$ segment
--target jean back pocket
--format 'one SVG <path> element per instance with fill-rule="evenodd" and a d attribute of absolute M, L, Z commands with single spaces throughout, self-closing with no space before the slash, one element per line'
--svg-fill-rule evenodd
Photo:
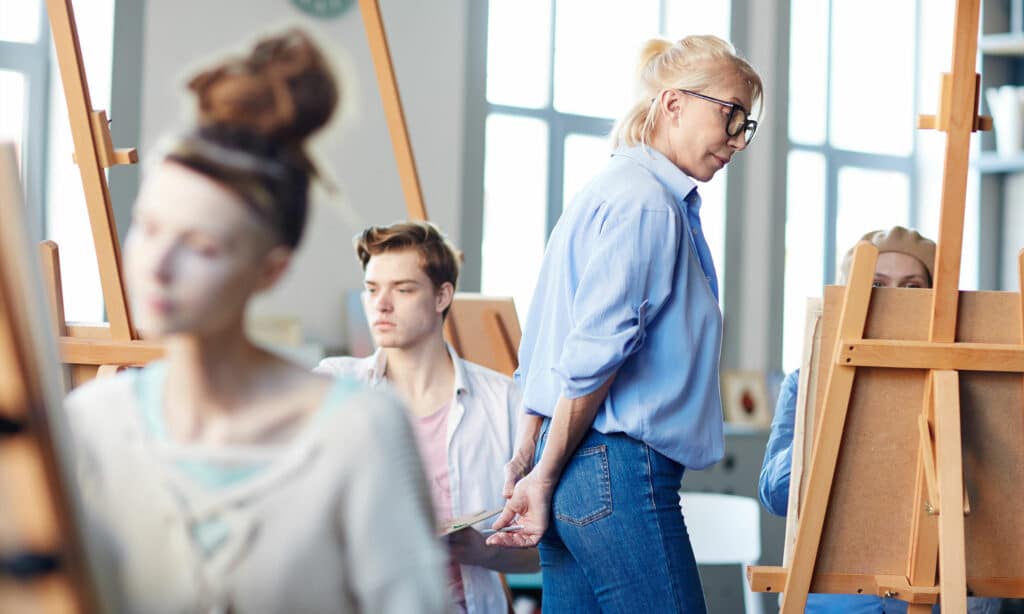
<path fill-rule="evenodd" d="M 558 520 L 579 526 L 583 526 L 604 518 L 612 513 L 612 501 L 609 469 L 606 444 L 580 448 L 566 465 L 553 498 L 553 513 Z"/>

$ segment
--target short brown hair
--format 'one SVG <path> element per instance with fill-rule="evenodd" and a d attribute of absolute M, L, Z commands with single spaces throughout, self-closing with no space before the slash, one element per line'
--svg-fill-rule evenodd
<path fill-rule="evenodd" d="M 422 268 L 436 289 L 447 282 L 456 289 L 461 259 L 459 252 L 434 224 L 424 221 L 409 221 L 396 223 L 389 226 L 372 226 L 364 230 L 354 238 L 354 244 L 357 256 L 364 272 L 371 257 L 385 252 L 409 249 L 416 250 L 420 255 Z M 450 305 L 443 313 L 443 317 L 447 316 Z"/>

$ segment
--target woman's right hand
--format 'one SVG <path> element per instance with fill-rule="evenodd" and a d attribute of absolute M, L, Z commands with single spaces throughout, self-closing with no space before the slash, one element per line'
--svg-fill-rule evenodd
<path fill-rule="evenodd" d="M 497 532 L 487 539 L 487 545 L 520 548 L 528 548 L 536 546 L 547 529 L 549 523 L 550 503 L 556 482 L 541 476 L 536 468 L 516 483 L 502 513 L 491 527 L 497 531 L 513 524 L 521 526 L 520 530 L 507 532 Z"/>

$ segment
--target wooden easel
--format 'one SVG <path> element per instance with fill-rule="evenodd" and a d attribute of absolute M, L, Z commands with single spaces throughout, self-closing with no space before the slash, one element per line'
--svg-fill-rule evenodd
<path fill-rule="evenodd" d="M 1020 552 L 1015 520 L 1005 517 L 1018 514 L 1020 484 L 1002 484 L 1003 502 L 990 497 L 991 464 L 1009 464 L 1005 471 L 1016 471 L 1021 462 L 1024 441 L 1019 440 L 1022 398 L 1021 379 L 997 374 L 1024 374 L 1024 251 L 1021 255 L 1021 287 L 1018 294 L 958 291 L 970 132 L 991 127 L 991 120 L 977 115 L 980 77 L 975 72 L 980 0 L 957 0 L 952 72 L 943 76 L 937 114 L 919 118 L 918 126 L 947 132 L 939 237 L 933 290 L 871 291 L 878 250 L 866 242 L 857 245 L 846 289 L 827 288 L 823 347 L 832 349 L 819 364 L 824 383 L 822 401 L 815 419 L 813 452 L 801 506 L 792 560 L 788 567 L 751 567 L 748 572 L 753 590 L 783 592 L 782 613 L 803 612 L 809 592 L 866 593 L 909 601 L 909 611 L 922 614 L 940 600 L 943 612 L 965 612 L 968 585 L 977 596 L 1024 597 L 1024 563 L 999 549 Z M 904 485 L 887 494 L 894 503 L 909 501 L 908 508 L 892 507 L 879 521 L 898 526 L 899 536 L 858 522 L 865 519 L 880 519 L 849 492 L 858 456 L 877 452 L 862 442 L 883 440 L 896 446 L 876 446 L 892 455 L 891 475 L 860 476 L 860 498 L 881 498 L 863 488 L 888 481 Z M 876 421 L 870 432 L 863 432 L 874 406 L 891 401 L 887 396 L 922 407 L 919 417 L 893 406 L 891 433 Z M 970 509 L 965 496 L 964 451 L 971 453 L 973 494 Z M 837 553 L 851 537 L 880 552 Z M 927 330 L 913 331 L 908 313 L 926 315 Z M 994 428 L 985 413 L 1003 409 L 1010 418 Z M 965 546 L 965 516 L 971 512 L 971 549 Z M 897 556 L 881 562 L 891 543 L 897 540 Z M 992 437 L 990 450 L 977 442 L 980 432 Z M 1000 425 L 1015 437 L 998 439 Z M 1000 544 L 1000 530 L 1014 538 Z M 858 565 L 843 566 L 856 557 Z M 961 430 L 962 419 L 971 429 Z"/>
<path fill-rule="evenodd" d="M 0 237 L 0 366 L 0 489 L 0 612 L 83 614 L 100 611 L 82 538 L 75 520 L 79 507 L 72 489 L 68 489 L 72 473 L 61 452 L 66 449 L 61 406 L 63 394 L 61 373 L 56 368 L 56 348 L 48 321 L 42 315 L 46 309 L 36 264 L 26 240 L 28 229 L 24 219 L 13 146 L 0 143 Z"/>
<path fill-rule="evenodd" d="M 445 324 L 445 333 L 447 340 L 461 357 L 511 376 L 518 365 L 518 349 L 521 333 L 512 299 L 507 297 L 486 297 L 480 294 L 460 293 L 455 298 Z M 428 217 L 419 180 L 380 10 L 378 0 L 360 0 L 359 4 L 374 64 L 407 208 L 409 219 L 426 221 Z"/>
<path fill-rule="evenodd" d="M 70 366 L 72 385 L 78 385 L 100 374 L 115 371 L 120 367 L 142 365 L 162 355 L 162 347 L 157 343 L 140 340 L 132 325 L 121 274 L 121 257 L 105 169 L 116 165 L 137 163 L 138 157 L 135 149 L 114 149 L 105 111 L 93 111 L 71 0 L 47 0 L 46 5 L 67 105 L 74 146 L 74 158 L 80 170 L 99 270 L 102 292 L 110 325 L 70 326 L 65 323 L 57 245 L 49 240 L 40 246 L 44 274 L 59 336 L 61 360 Z"/>

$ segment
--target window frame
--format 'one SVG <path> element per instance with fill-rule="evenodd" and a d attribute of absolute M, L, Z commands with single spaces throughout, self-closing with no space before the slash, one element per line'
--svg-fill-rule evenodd
<path fill-rule="evenodd" d="M 51 68 L 49 54 L 51 43 L 50 27 L 44 3 L 40 3 L 39 18 L 39 36 L 35 42 L 28 43 L 22 42 L 0 41 L 0 69 L 13 71 L 21 74 L 25 80 L 25 105 L 27 121 L 22 134 L 21 169 L 25 201 L 33 241 L 37 242 L 43 239 L 46 226 L 47 201 L 46 182 L 47 149 L 49 122 L 50 99 L 49 92 Z"/>
<path fill-rule="evenodd" d="M 824 205 L 825 209 L 823 233 L 825 247 L 822 286 L 836 283 L 837 261 L 837 241 L 836 237 L 838 212 L 838 177 L 842 168 L 856 168 L 868 170 L 896 172 L 907 176 L 909 189 L 909 214 L 908 225 L 913 228 L 918 226 L 920 202 L 919 175 L 917 171 L 918 155 L 918 138 L 911 138 L 911 152 L 905 156 L 861 152 L 836 148 L 831 143 L 832 70 L 825 70 L 825 130 L 823 144 L 807 144 L 793 141 L 786 130 L 787 154 L 793 151 L 820 154 L 825 162 L 825 188 Z M 912 96 L 912 109 L 918 109 L 919 94 L 917 84 L 921 63 L 920 28 L 915 26 L 913 46 L 914 52 L 913 71 L 915 78 Z M 828 32 L 826 36 L 826 66 L 831 66 L 833 50 L 832 13 L 835 0 L 826 0 L 829 4 Z M 920 0 L 915 3 L 915 20 L 920 24 Z M 791 79 L 787 65 L 786 80 Z M 792 14 L 792 0 L 788 0 Z"/>

